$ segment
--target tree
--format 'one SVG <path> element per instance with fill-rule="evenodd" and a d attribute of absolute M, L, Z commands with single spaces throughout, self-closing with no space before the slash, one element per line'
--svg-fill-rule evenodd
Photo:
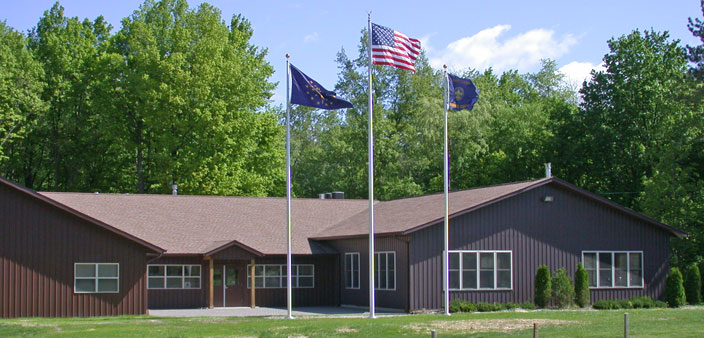
<path fill-rule="evenodd" d="M 702 302 L 701 287 L 702 289 L 701 279 L 702 277 L 699 270 L 697 265 L 693 263 L 687 266 L 685 270 L 684 277 L 684 284 L 685 292 L 687 303 L 692 305 L 696 305 Z"/>
<path fill-rule="evenodd" d="M 196 9 L 189 9 L 185 0 L 168 0 L 156 2 L 148 0 L 131 16 L 123 20 L 123 27 L 114 37 L 108 52 L 120 57 L 111 61 L 115 91 L 111 97 L 115 99 L 102 103 L 109 111 L 107 135 L 123 145 L 129 155 L 126 162 L 133 168 L 125 171 L 131 174 L 126 182 L 135 192 L 170 192 L 172 182 L 178 184 L 181 191 L 193 194 L 221 194 L 256 195 L 279 194 L 283 193 L 283 131 L 274 112 L 265 108 L 274 85 L 268 80 L 274 70 L 264 59 L 266 52 L 249 43 L 253 32 L 250 23 L 239 15 L 233 16 L 229 29 L 222 21 L 219 10 L 207 4 L 202 4 Z"/>
<path fill-rule="evenodd" d="M 699 38 L 702 44 L 695 46 L 687 46 L 689 61 L 695 64 L 690 70 L 694 77 L 700 80 L 700 81 L 704 79 L 704 21 L 698 18 L 693 19 L 688 17 L 688 28 L 693 35 Z M 700 0 L 700 5 L 703 17 L 704 15 L 704 0 Z"/>
<path fill-rule="evenodd" d="M 43 71 L 40 64 L 35 60 L 30 50 L 26 48 L 26 38 L 20 33 L 7 26 L 5 22 L 0 22 L 0 163 L 4 177 L 18 179 L 17 175 L 20 170 L 17 166 L 18 162 L 12 156 L 21 150 L 23 143 L 32 121 L 45 112 L 46 106 L 40 96 L 44 86 L 42 81 Z"/>
<path fill-rule="evenodd" d="M 575 292 L 574 287 L 564 268 L 560 268 L 555 271 L 553 275 L 551 283 L 552 291 L 552 298 L 557 306 L 561 308 L 569 307 L 573 302 L 575 298 Z"/>
<path fill-rule="evenodd" d="M 685 291 L 683 286 L 683 282 L 682 275 L 680 271 L 677 267 L 672 267 L 666 279 L 665 294 L 665 300 L 669 306 L 675 308 L 684 305 L 686 300 Z"/>
<path fill-rule="evenodd" d="M 552 283 L 550 275 L 550 271 L 546 265 L 541 265 L 537 270 L 535 281 L 535 292 L 534 301 L 536 306 L 541 308 L 545 308 L 549 303 L 552 297 Z"/>
<path fill-rule="evenodd" d="M 574 279 L 575 283 L 574 287 L 575 291 L 575 303 L 580 307 L 585 307 L 590 304 L 590 300 L 589 279 L 588 275 L 585 269 L 583 268 L 582 263 L 578 263 L 577 269 L 575 273 L 575 277 Z"/>

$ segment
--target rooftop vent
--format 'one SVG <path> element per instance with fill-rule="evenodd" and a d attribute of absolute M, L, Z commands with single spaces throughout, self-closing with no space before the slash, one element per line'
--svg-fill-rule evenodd
<path fill-rule="evenodd" d="M 334 192 L 328 193 L 321 193 L 317 196 L 319 196 L 319 199 L 344 199 L 344 192 L 338 191 Z"/>
<path fill-rule="evenodd" d="M 551 168 L 551 163 L 545 163 L 545 174 L 546 178 L 548 178 L 552 177 Z"/>

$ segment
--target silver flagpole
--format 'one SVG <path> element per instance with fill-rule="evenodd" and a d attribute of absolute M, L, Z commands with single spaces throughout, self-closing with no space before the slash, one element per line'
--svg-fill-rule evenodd
<path fill-rule="evenodd" d="M 290 158 L 291 158 L 290 145 L 290 74 L 291 76 L 289 59 L 290 55 L 286 53 L 287 83 L 287 90 L 286 131 L 286 188 L 287 200 L 286 204 L 287 208 L 287 288 L 287 319 L 293 319 L 292 312 L 292 234 L 291 211 L 291 169 Z"/>
<path fill-rule="evenodd" d="M 448 122 L 449 90 L 449 79 L 447 73 L 447 66 L 443 64 L 445 81 L 444 114 L 444 237 L 443 266 L 443 287 L 445 291 L 444 294 L 444 314 L 450 316 L 449 307 L 450 295 L 449 282 L 449 251 L 449 213 L 448 209 L 449 181 L 449 165 L 448 142 Z"/>
<path fill-rule="evenodd" d="M 375 294 L 374 271 L 374 186 L 373 182 L 374 176 L 374 165 L 373 120 L 372 80 L 372 36 L 371 11 L 368 14 L 368 49 L 369 63 L 368 74 L 369 82 L 368 105 L 368 129 L 369 173 L 368 179 L 369 199 L 369 285 L 369 309 L 370 313 L 369 318 L 376 318 L 375 313 Z"/>

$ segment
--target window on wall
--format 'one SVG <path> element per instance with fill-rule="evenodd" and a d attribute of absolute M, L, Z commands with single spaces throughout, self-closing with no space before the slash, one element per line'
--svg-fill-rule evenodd
<path fill-rule="evenodd" d="M 119 292 L 119 263 L 74 263 L 74 293 L 115 293 Z"/>
<path fill-rule="evenodd" d="M 287 266 L 276 264 L 255 264 L 255 288 L 283 288 L 287 287 Z M 292 288 L 314 288 L 314 265 L 310 264 L 294 264 L 292 267 Z M 247 287 L 251 289 L 251 265 L 247 265 Z"/>
<path fill-rule="evenodd" d="M 345 287 L 349 289 L 360 289 L 360 253 L 345 253 Z"/>
<path fill-rule="evenodd" d="M 449 251 L 449 279 L 450 289 L 461 290 L 500 289 L 512 289 L 512 251 Z"/>
<path fill-rule="evenodd" d="M 374 274 L 375 278 L 375 286 L 376 290 L 396 290 L 395 275 L 395 268 L 396 264 L 395 259 L 395 252 L 376 252 L 375 255 Z"/>
<path fill-rule="evenodd" d="M 639 288 L 643 287 L 643 255 L 641 251 L 583 251 L 582 258 L 583 265 L 589 277 L 589 286 L 593 288 Z"/>
<path fill-rule="evenodd" d="M 201 265 L 185 265 L 167 264 L 165 265 L 147 265 L 148 278 L 147 285 L 149 289 L 201 289 Z"/>

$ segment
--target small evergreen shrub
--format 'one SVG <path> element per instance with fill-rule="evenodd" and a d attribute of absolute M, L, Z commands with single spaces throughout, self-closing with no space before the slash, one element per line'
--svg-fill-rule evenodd
<path fill-rule="evenodd" d="M 686 298 L 683 284 L 683 280 L 682 275 L 680 271 L 677 267 L 672 267 L 666 279 L 665 294 L 665 300 L 670 307 L 678 307 L 684 305 Z"/>
<path fill-rule="evenodd" d="M 480 303 L 476 303 L 476 308 L 478 312 L 489 312 L 493 311 L 494 308 L 493 305 L 485 302 L 478 302 Z"/>
<path fill-rule="evenodd" d="M 558 307 L 561 308 L 569 307 L 572 303 L 575 297 L 575 291 L 572 282 L 568 276 L 565 269 L 561 268 L 554 272 L 551 284 L 552 288 L 552 297 Z"/>
<path fill-rule="evenodd" d="M 507 309 L 506 305 L 501 303 L 496 302 L 491 306 L 493 307 L 492 311 L 502 311 Z"/>
<path fill-rule="evenodd" d="M 510 302 L 505 305 L 505 306 L 507 310 L 509 310 L 516 309 L 521 307 L 521 304 Z"/>
<path fill-rule="evenodd" d="M 595 309 L 604 310 L 617 309 L 618 305 L 615 301 L 611 300 L 601 300 L 594 302 L 595 303 L 591 306 Z"/>
<path fill-rule="evenodd" d="M 549 270 L 546 265 L 541 265 L 537 270 L 535 280 L 535 291 L 534 302 L 537 307 L 544 308 L 547 306 L 552 296 L 551 279 Z"/>
<path fill-rule="evenodd" d="M 630 309 L 634 308 L 634 306 L 631 300 L 625 299 L 621 300 L 616 301 L 616 305 L 617 305 L 619 309 Z"/>
<path fill-rule="evenodd" d="M 463 302 L 462 300 L 458 299 L 453 299 L 450 301 L 449 310 L 452 314 L 453 313 L 461 312 L 461 306 Z"/>
<path fill-rule="evenodd" d="M 666 302 L 658 300 L 657 299 L 654 303 L 655 306 L 653 307 L 658 308 L 667 308 L 668 306 L 668 304 Z"/>
<path fill-rule="evenodd" d="M 651 298 L 647 296 L 643 296 L 645 297 L 636 297 L 631 299 L 631 301 L 633 308 L 654 308 L 655 306 L 655 301 Z"/>
<path fill-rule="evenodd" d="M 522 303 L 520 307 L 523 309 L 529 310 L 533 310 L 537 308 L 536 307 L 533 303 L 529 302 Z"/>
<path fill-rule="evenodd" d="M 575 273 L 575 302 L 578 306 L 583 308 L 589 305 L 590 301 L 589 277 L 588 276 L 587 271 L 583 268 L 582 263 L 578 263 L 577 269 Z"/>
<path fill-rule="evenodd" d="M 701 303 L 702 299 L 701 288 L 701 276 L 700 271 L 696 264 L 691 264 L 685 269 L 684 278 L 684 283 L 686 299 L 687 303 L 694 305 Z"/>
<path fill-rule="evenodd" d="M 466 302 L 462 302 L 460 305 L 460 311 L 463 312 L 476 312 L 477 310 L 476 305 L 472 304 L 474 303 Z"/>

